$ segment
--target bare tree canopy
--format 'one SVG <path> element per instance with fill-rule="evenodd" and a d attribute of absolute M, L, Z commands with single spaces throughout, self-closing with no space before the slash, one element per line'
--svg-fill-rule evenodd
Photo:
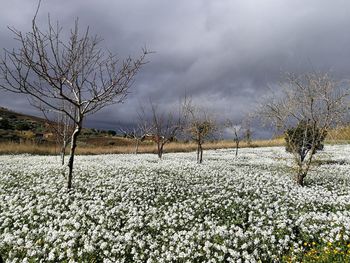
<path fill-rule="evenodd" d="M 203 159 L 203 143 L 210 137 L 214 134 L 217 129 L 218 125 L 214 122 L 214 117 L 209 114 L 208 111 L 192 104 L 191 99 L 189 99 L 185 104 L 185 112 L 186 126 L 185 131 L 189 134 L 191 138 L 197 145 L 197 163 L 202 163 Z"/>
<path fill-rule="evenodd" d="M 278 93 L 273 93 L 270 98 L 266 99 L 261 106 L 260 113 L 266 124 L 271 124 L 278 130 L 284 132 L 288 151 L 293 153 L 298 169 L 296 180 L 298 184 L 303 185 L 303 181 L 309 170 L 314 154 L 321 148 L 322 142 L 325 138 L 328 130 L 343 122 L 348 110 L 347 96 L 349 95 L 347 86 L 332 79 L 328 74 L 318 73 L 311 73 L 298 76 L 292 74 L 288 75 L 286 81 L 282 86 Z"/>
<path fill-rule="evenodd" d="M 225 122 L 224 126 L 228 129 L 229 129 L 230 133 L 232 133 L 233 137 L 233 142 L 234 140 L 236 150 L 235 151 L 235 155 L 238 156 L 238 152 L 239 144 L 243 137 L 243 129 L 242 124 L 235 123 L 235 122 L 229 119 L 228 118 Z"/>
<path fill-rule="evenodd" d="M 73 120 L 69 116 L 63 112 L 54 112 L 53 113 L 51 109 L 47 109 L 40 104 L 33 104 L 33 106 L 39 109 L 43 114 L 48 124 L 50 132 L 52 132 L 56 140 L 56 144 L 60 149 L 61 160 L 61 164 L 64 165 L 65 163 L 65 157 L 66 149 L 70 141 L 74 131 L 75 127 Z M 69 110 L 63 103 L 62 107 L 67 111 L 70 111 L 73 117 L 75 113 L 75 110 L 72 106 Z"/>
<path fill-rule="evenodd" d="M 129 89 L 136 74 L 145 63 L 145 57 L 148 53 L 145 49 L 138 59 L 127 58 L 122 61 L 114 55 L 103 50 L 100 46 L 101 38 L 91 35 L 88 28 L 81 33 L 77 19 L 74 28 L 70 31 L 68 39 L 64 39 L 62 27 L 58 23 L 54 26 L 48 17 L 48 28 L 44 31 L 36 25 L 36 14 L 32 21 L 32 27 L 30 32 L 24 33 L 13 28 L 11 30 L 19 45 L 19 49 L 5 50 L 5 54 L 0 63 L 1 88 L 11 92 L 28 95 L 33 102 L 55 111 L 64 113 L 72 120 L 75 126 L 71 141 L 71 151 L 69 163 L 68 188 L 71 188 L 73 161 L 77 138 L 80 133 L 85 116 L 94 113 L 111 104 L 122 102 L 129 93 Z M 67 109 L 74 108 L 73 112 Z"/>
<path fill-rule="evenodd" d="M 164 150 L 164 146 L 169 143 L 175 141 L 177 136 L 182 132 L 184 125 L 184 115 L 182 102 L 180 102 L 178 112 L 175 111 L 171 112 L 165 112 L 159 109 L 159 106 L 150 101 L 148 111 L 150 111 L 151 117 L 147 119 L 147 111 L 142 105 L 139 113 L 139 117 L 144 123 L 148 123 L 149 128 L 147 133 L 145 133 L 141 140 L 149 139 L 155 142 L 157 146 L 157 154 L 159 158 L 162 158 Z"/>
<path fill-rule="evenodd" d="M 271 95 L 263 104 L 260 109 L 260 114 L 264 117 L 265 123 L 270 123 L 278 129 L 283 131 L 289 127 L 293 127 L 301 121 L 309 120 L 317 124 L 317 126 L 323 129 L 328 129 L 335 126 L 343 121 L 348 111 L 346 100 L 348 93 L 347 86 L 334 80 L 326 73 L 311 73 L 298 76 L 292 74 L 288 74 L 285 82 L 281 85 L 281 89 Z"/>
<path fill-rule="evenodd" d="M 0 86 L 4 89 L 16 93 L 23 93 L 58 111 L 62 111 L 78 123 L 78 120 L 62 107 L 62 101 L 67 101 L 79 109 L 80 113 L 84 115 L 95 112 L 106 106 L 123 101 L 128 93 L 128 89 L 134 77 L 145 61 L 146 49 L 141 57 L 135 60 L 130 57 L 122 61 L 108 52 L 104 52 L 99 46 L 101 39 L 96 36 L 90 36 L 88 27 L 83 34 L 79 32 L 78 20 L 71 31 L 69 39 L 65 42 L 62 38 L 62 29 L 58 24 L 54 27 L 49 19 L 48 31 L 41 31 L 37 26 L 34 18 L 32 22 L 32 31 L 24 34 L 16 29 L 11 29 L 15 36 L 20 46 L 17 50 L 5 50 L 5 55 L 0 64 L 1 80 Z"/>
<path fill-rule="evenodd" d="M 122 133 L 125 138 L 128 138 L 133 140 L 135 144 L 135 149 L 133 153 L 138 154 L 139 145 L 145 137 L 145 135 L 150 133 L 152 132 L 152 128 L 151 124 L 145 117 L 145 113 L 142 108 L 138 113 L 138 117 L 137 124 L 136 126 L 127 128 L 123 127 L 119 127 L 119 131 Z"/>

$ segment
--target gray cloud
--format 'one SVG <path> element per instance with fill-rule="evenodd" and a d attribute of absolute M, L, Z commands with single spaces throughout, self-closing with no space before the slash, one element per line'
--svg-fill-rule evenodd
<path fill-rule="evenodd" d="M 149 62 L 137 77 L 130 96 L 124 104 L 111 106 L 89 118 L 86 125 L 110 128 L 131 122 L 137 116 L 136 112 L 139 102 L 146 102 L 150 98 L 165 110 L 175 106 L 179 98 L 185 94 L 191 95 L 195 102 L 206 106 L 220 116 L 232 117 L 238 120 L 255 106 L 256 102 L 266 91 L 268 85 L 272 86 L 279 82 L 284 72 L 301 72 L 315 70 L 329 70 L 338 78 L 348 77 L 350 72 L 350 35 L 348 31 L 350 20 L 348 13 L 350 2 L 345 0 L 327 1 L 312 0 L 308 1 L 298 0 L 234 1 L 230 0 L 212 1 L 206 0 L 180 1 L 148 0 L 113 1 L 109 0 L 96 1 L 90 0 L 60 1 L 44 0 L 38 18 L 41 25 L 45 27 L 49 11 L 53 20 L 58 19 L 67 31 L 73 24 L 77 16 L 83 28 L 90 24 L 91 31 L 98 34 L 104 39 L 103 46 L 123 57 L 128 55 L 137 56 L 144 45 L 157 52 L 149 56 Z M 10 25 L 25 31 L 30 30 L 31 17 L 35 11 L 36 1 L 15 0 L 3 1 L 0 13 L 0 45 L 9 48 L 15 46 L 11 35 L 5 26 Z M 15 110 L 27 112 L 28 106 L 26 101 L 13 95 L 1 95 L 0 104 Z"/>

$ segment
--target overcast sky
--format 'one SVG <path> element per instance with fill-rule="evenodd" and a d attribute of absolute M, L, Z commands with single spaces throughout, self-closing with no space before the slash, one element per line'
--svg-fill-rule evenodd
<path fill-rule="evenodd" d="M 43 0 L 38 19 L 39 25 L 45 28 L 47 24 L 47 16 L 49 12 L 53 20 L 59 20 L 65 29 L 69 30 L 74 23 L 75 18 L 79 17 L 81 27 L 90 26 L 90 31 L 99 35 L 104 39 L 103 46 L 122 58 L 130 55 L 135 57 L 141 54 L 141 48 L 145 46 L 149 49 L 156 52 L 148 57 L 149 62 L 138 75 L 126 102 L 109 107 L 90 117 L 85 124 L 88 126 L 109 129 L 116 129 L 118 125 L 129 124 L 136 118 L 139 102 L 146 103 L 150 99 L 165 111 L 171 110 L 185 93 L 191 96 L 195 102 L 210 109 L 223 119 L 229 117 L 237 121 L 255 107 L 256 103 L 266 92 L 268 86 L 273 86 L 279 83 L 285 72 L 330 71 L 337 78 L 346 78 L 350 76 L 350 1 L 344 0 L 263 0 L 215 0 L 123 0 Z M 24 32 L 30 30 L 30 23 L 36 8 L 37 0 L 0 0 L 0 47 L 15 48 L 17 45 L 6 26 L 12 26 Z M 20 97 L 0 91 L 0 105 L 19 112 L 33 113 L 26 100 Z"/>

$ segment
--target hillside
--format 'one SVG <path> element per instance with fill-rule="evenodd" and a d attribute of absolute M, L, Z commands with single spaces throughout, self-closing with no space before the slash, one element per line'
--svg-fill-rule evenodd
<path fill-rule="evenodd" d="M 16 112 L 0 106 L 0 117 L 5 118 L 21 120 L 26 120 L 31 122 L 40 123 L 45 123 L 48 121 L 46 120 L 38 117 L 25 114 Z"/>
<path fill-rule="evenodd" d="M 56 140 L 52 127 L 55 123 L 49 121 L 44 118 L 42 118 L 13 111 L 0 106 L 0 142 L 33 142 L 43 144 L 54 144 Z M 87 128 L 84 128 L 79 139 L 79 143 L 85 145 L 99 146 L 118 145 L 128 145 L 132 143 L 128 140 L 119 136 L 113 131 L 100 130 Z"/>
<path fill-rule="evenodd" d="M 26 139 L 30 139 L 31 137 L 35 137 L 36 134 L 44 134 L 49 132 L 49 125 L 48 121 L 42 118 L 37 117 L 15 112 L 6 108 L 0 107 L 0 141 L 18 141 Z"/>

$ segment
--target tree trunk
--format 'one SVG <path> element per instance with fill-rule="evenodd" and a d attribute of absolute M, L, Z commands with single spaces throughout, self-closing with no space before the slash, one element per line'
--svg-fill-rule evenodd
<path fill-rule="evenodd" d="M 197 146 L 197 163 L 199 163 L 199 158 L 200 160 L 199 156 L 200 158 L 200 144 L 198 141 Z"/>
<path fill-rule="evenodd" d="M 137 139 L 136 142 L 135 150 L 135 154 L 138 154 L 139 143 L 139 139 Z"/>
<path fill-rule="evenodd" d="M 65 154 L 66 146 L 67 146 L 65 141 L 64 141 L 62 146 L 61 149 L 61 162 L 62 166 L 64 166 L 65 160 Z"/>
<path fill-rule="evenodd" d="M 306 175 L 304 174 L 306 173 L 300 172 L 296 175 L 296 183 L 301 186 L 304 186 L 304 179 Z"/>
<path fill-rule="evenodd" d="M 314 153 L 314 147 L 312 147 L 310 151 L 303 156 L 300 156 L 300 162 L 298 162 L 298 172 L 295 178 L 297 184 L 301 186 L 304 186 L 304 179 L 307 175 L 309 171 L 313 159 Z M 309 156 L 308 154 L 309 152 Z"/>
<path fill-rule="evenodd" d="M 160 141 L 157 145 L 158 152 L 158 156 L 161 160 L 162 157 L 163 151 L 163 144 L 161 144 Z"/>
<path fill-rule="evenodd" d="M 235 156 L 239 156 L 238 155 L 239 141 L 236 141 L 236 149 Z"/>
<path fill-rule="evenodd" d="M 200 141 L 198 141 L 197 150 L 197 163 L 200 164 L 202 163 L 203 150 L 202 145 Z"/>
<path fill-rule="evenodd" d="M 72 184 L 73 168 L 74 159 L 75 151 L 77 144 L 77 140 L 78 136 L 80 133 L 82 128 L 82 124 L 80 123 L 79 123 L 73 133 L 71 139 L 71 144 L 70 155 L 68 165 L 69 171 L 67 179 L 67 188 L 70 189 L 72 188 Z"/>

